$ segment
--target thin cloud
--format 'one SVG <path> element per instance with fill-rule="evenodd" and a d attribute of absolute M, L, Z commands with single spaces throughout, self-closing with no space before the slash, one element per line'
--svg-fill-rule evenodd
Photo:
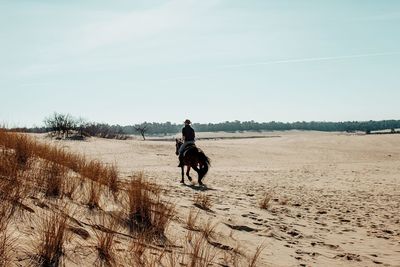
<path fill-rule="evenodd" d="M 332 61 L 344 59 L 360 58 L 369 57 L 375 57 L 384 56 L 399 55 L 400 53 L 400 52 L 389 52 L 385 53 L 381 53 L 359 54 L 342 56 L 326 57 L 303 58 L 297 59 L 273 60 L 272 61 L 256 62 L 250 63 L 236 64 L 224 65 L 220 67 L 222 68 L 228 68 L 245 67 L 263 65 L 277 64 L 294 63 L 312 62 L 321 61 Z"/>

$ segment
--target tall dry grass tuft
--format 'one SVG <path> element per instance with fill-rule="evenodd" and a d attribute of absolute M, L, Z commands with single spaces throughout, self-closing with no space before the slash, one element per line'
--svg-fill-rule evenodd
<path fill-rule="evenodd" d="M 46 197 L 63 197 L 65 188 L 65 186 L 68 170 L 63 166 L 53 162 L 43 162 L 42 172 L 41 177 L 42 175 L 42 187 Z"/>
<path fill-rule="evenodd" d="M 165 232 L 175 213 L 175 207 L 172 203 L 168 202 L 162 202 L 160 196 L 158 195 L 153 203 L 151 218 L 151 227 L 150 227 L 152 234 L 158 237 L 164 237 Z"/>
<path fill-rule="evenodd" d="M 7 230 L 12 213 L 12 207 L 10 207 L 9 203 L 5 202 L 2 202 L 0 206 L 0 267 L 6 267 L 11 265 L 12 259 L 12 250 L 14 246 L 14 240 L 11 239 L 9 234 L 8 234 Z"/>
<path fill-rule="evenodd" d="M 16 138 L 14 146 L 15 156 L 16 160 L 21 168 L 22 169 L 29 167 L 29 159 L 33 156 L 34 152 L 33 150 L 34 148 L 34 143 L 25 135 L 16 135 L 15 138 Z"/>
<path fill-rule="evenodd" d="M 127 193 L 127 199 L 126 203 L 127 213 L 127 223 L 131 231 L 136 229 L 141 231 L 146 230 L 147 226 L 151 225 L 151 210 L 152 202 L 150 194 L 151 194 L 151 190 L 155 190 L 151 184 L 147 182 L 144 178 L 143 173 L 139 173 L 134 175 L 131 181 L 128 186 Z"/>
<path fill-rule="evenodd" d="M 272 198 L 272 194 L 271 192 L 267 192 L 262 198 L 259 202 L 259 207 L 262 209 L 268 209 L 270 206 L 270 202 Z"/>
<path fill-rule="evenodd" d="M 211 198 L 206 194 L 200 193 L 195 195 L 193 201 L 194 201 L 194 205 L 199 208 L 204 210 L 209 211 L 211 210 L 212 205 Z"/>
<path fill-rule="evenodd" d="M 118 225 L 112 217 L 108 217 L 104 215 L 100 219 L 100 226 L 95 231 L 97 255 L 96 265 L 103 266 L 117 266 L 117 260 L 115 248 L 115 234 L 118 229 Z"/>
<path fill-rule="evenodd" d="M 38 265 L 44 267 L 50 267 L 59 266 L 62 264 L 62 260 L 64 253 L 64 244 L 67 238 L 67 216 L 58 213 L 52 212 L 44 217 L 41 225 L 40 226 L 39 238 L 38 243 L 36 249 L 36 254 L 34 257 Z"/>
<path fill-rule="evenodd" d="M 266 245 L 262 244 L 258 246 L 253 256 L 251 257 L 250 257 L 248 266 L 251 267 L 256 267 L 257 265 L 257 263 L 262 252 L 265 248 L 265 246 Z"/>
<path fill-rule="evenodd" d="M 186 229 L 193 231 L 197 230 L 196 227 L 196 223 L 197 223 L 200 211 L 198 209 L 196 212 L 195 208 L 191 208 L 189 212 L 188 216 L 185 222 L 186 224 Z"/>
<path fill-rule="evenodd" d="M 174 205 L 162 202 L 160 196 L 161 190 L 159 186 L 149 182 L 145 179 L 143 173 L 135 174 L 128 186 L 126 193 L 125 200 L 123 201 L 124 211 L 122 215 L 131 232 L 142 232 L 155 237 L 162 237 L 166 229 L 174 214 Z"/>
<path fill-rule="evenodd" d="M 94 181 L 90 181 L 89 183 L 88 192 L 88 200 L 87 205 L 89 209 L 95 209 L 100 208 L 100 200 L 102 189 L 100 184 Z"/>
<path fill-rule="evenodd" d="M 74 197 L 74 193 L 75 193 L 82 182 L 79 177 L 73 176 L 71 176 L 64 184 L 64 195 L 68 198 L 72 200 Z"/>
<path fill-rule="evenodd" d="M 183 249 L 187 250 L 185 252 L 188 258 L 184 260 L 185 262 L 184 266 L 193 267 L 205 267 L 210 266 L 215 264 L 214 260 L 217 256 L 218 252 L 215 248 L 208 244 L 208 242 L 203 235 L 199 234 L 195 234 L 194 238 L 188 242 L 188 246 Z"/>
<path fill-rule="evenodd" d="M 207 221 L 207 223 L 202 226 L 200 230 L 204 237 L 207 241 L 211 241 L 209 240 L 215 237 L 215 230 L 218 225 L 218 222 L 216 222 L 214 223 L 210 217 Z"/>
<path fill-rule="evenodd" d="M 4 203 L 6 202 L 10 204 L 12 210 L 11 215 L 20 208 L 22 207 L 22 201 L 29 193 L 29 186 L 27 186 L 21 176 L 21 170 L 19 170 L 19 164 L 16 159 L 13 155 L 6 152 L 2 151 L 0 155 L 0 203 Z"/>
<path fill-rule="evenodd" d="M 0 176 L 2 179 L 11 178 L 13 179 L 17 178 L 19 169 L 18 166 L 18 162 L 17 162 L 15 157 L 10 153 L 12 152 L 2 149 L 4 150 L 0 150 Z"/>
<path fill-rule="evenodd" d="M 14 240 L 12 240 L 7 232 L 7 229 L 3 229 L 5 230 L 0 230 L 0 267 L 7 267 L 12 265 L 12 253 L 14 245 Z"/>
<path fill-rule="evenodd" d="M 119 183 L 118 179 L 119 173 L 116 165 L 115 164 L 110 166 L 106 169 L 106 179 L 108 187 L 111 193 L 113 194 L 115 200 L 117 197 L 117 196 L 119 189 Z"/>
<path fill-rule="evenodd" d="M 146 266 L 147 261 L 146 254 L 145 254 L 147 250 L 146 240 L 147 238 L 145 233 L 141 233 L 137 234 L 136 239 L 132 240 L 129 250 L 131 257 L 132 265 L 142 266 Z"/>
<path fill-rule="evenodd" d="M 8 149 L 12 150 L 15 159 L 21 169 L 25 169 L 25 168 L 29 167 L 29 163 L 30 158 L 34 155 L 34 143 L 31 138 L 23 134 L 10 133 L 3 130 L 1 130 L 0 135 L 0 147 L 3 147 L 3 149 Z"/>

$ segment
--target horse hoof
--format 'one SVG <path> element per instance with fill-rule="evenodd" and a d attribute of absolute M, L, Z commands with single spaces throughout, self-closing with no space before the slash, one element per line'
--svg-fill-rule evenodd
<path fill-rule="evenodd" d="M 187 180 L 192 181 L 192 178 L 190 177 L 187 178 L 189 179 Z"/>
<path fill-rule="evenodd" d="M 200 186 L 204 186 L 204 185 L 200 180 L 199 184 Z"/>
<path fill-rule="evenodd" d="M 184 180 L 181 180 L 180 183 L 184 184 Z"/>

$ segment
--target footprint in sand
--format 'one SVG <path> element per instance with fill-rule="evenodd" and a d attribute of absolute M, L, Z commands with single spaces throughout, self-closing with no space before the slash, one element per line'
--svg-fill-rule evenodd
<path fill-rule="evenodd" d="M 260 230 L 243 225 L 233 225 L 225 223 L 225 225 L 226 225 L 230 228 L 235 230 L 249 232 L 257 232 Z"/>
<path fill-rule="evenodd" d="M 361 259 L 360 255 L 351 253 L 340 253 L 342 254 L 338 254 L 334 257 L 336 258 L 340 258 L 350 261 L 361 261 Z"/>

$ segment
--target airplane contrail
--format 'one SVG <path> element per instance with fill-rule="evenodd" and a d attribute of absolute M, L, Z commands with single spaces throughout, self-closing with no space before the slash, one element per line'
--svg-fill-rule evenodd
<path fill-rule="evenodd" d="M 323 57 L 305 58 L 294 59 L 276 60 L 260 62 L 259 62 L 236 64 L 224 65 L 220 67 L 224 68 L 245 67 L 249 66 L 266 65 L 274 64 L 291 63 L 311 62 L 314 61 L 325 61 L 336 60 L 353 58 L 372 57 L 383 56 L 396 55 L 400 54 L 400 52 L 388 52 L 386 53 L 379 53 L 361 54 L 342 56 Z"/>
<path fill-rule="evenodd" d="M 318 61 L 327 61 L 345 59 L 357 58 L 370 57 L 387 56 L 394 55 L 400 55 L 400 52 L 387 52 L 385 53 L 378 53 L 360 54 L 340 56 L 321 57 L 307 58 L 292 59 L 276 60 L 249 63 L 233 64 L 216 66 L 213 71 L 208 73 L 204 73 L 201 75 L 197 74 L 184 76 L 180 76 L 161 80 L 162 81 L 169 81 L 187 79 L 191 79 L 202 78 L 205 76 L 215 75 L 215 71 L 219 69 L 229 68 L 244 67 L 263 65 L 277 64 L 292 63 L 313 62 Z"/>

